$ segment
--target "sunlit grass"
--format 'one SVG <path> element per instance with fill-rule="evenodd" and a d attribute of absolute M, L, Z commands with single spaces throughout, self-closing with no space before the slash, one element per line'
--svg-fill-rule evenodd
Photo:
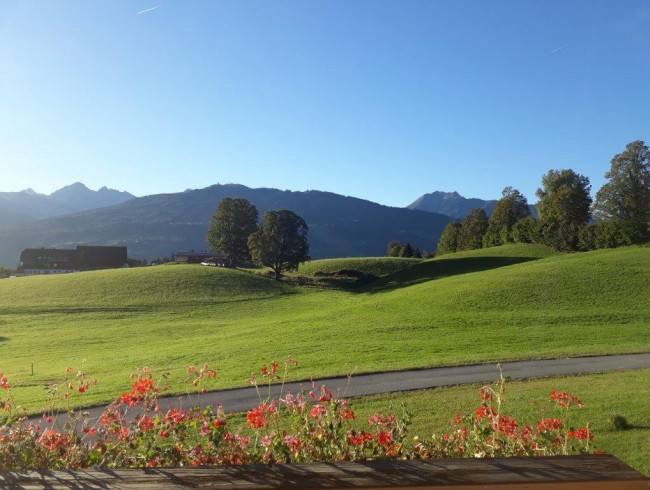
<path fill-rule="evenodd" d="M 64 276 L 0 280 L 0 371 L 18 383 L 17 400 L 35 410 L 43 404 L 44 386 L 62 378 L 65 366 L 82 367 L 101 382 L 85 399 L 89 403 L 105 402 L 129 385 L 128 373 L 145 365 L 157 372 L 170 371 L 175 379 L 183 378 L 187 365 L 207 362 L 219 370 L 221 387 L 243 385 L 259 363 L 292 355 L 302 362 L 295 375 L 303 379 L 345 373 L 354 368 L 362 372 L 519 359 L 650 351 L 650 248 L 633 248 L 556 256 L 541 247 L 516 245 L 447 256 L 421 263 L 389 275 L 368 286 L 346 290 L 309 289 L 281 283 L 247 272 L 197 266 L 168 266 L 83 273 Z"/>

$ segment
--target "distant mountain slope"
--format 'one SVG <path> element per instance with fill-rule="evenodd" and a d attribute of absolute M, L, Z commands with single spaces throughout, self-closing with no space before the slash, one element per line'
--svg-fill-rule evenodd
<path fill-rule="evenodd" d="M 421 196 L 406 208 L 411 209 L 439 213 L 449 216 L 454 219 L 462 219 L 471 209 L 478 208 L 483 208 L 489 216 L 498 200 L 484 200 L 476 198 L 466 198 L 455 192 L 446 192 L 436 191 Z"/>
<path fill-rule="evenodd" d="M 293 192 L 274 189 L 253 189 L 240 185 L 228 184 L 171 194 L 161 194 L 132 199 L 119 205 L 28 223 L 6 226 L 0 229 L 0 265 L 15 266 L 22 248 L 44 246 L 71 247 L 80 244 L 127 245 L 130 257 L 151 259 L 185 249 L 206 249 L 205 236 L 211 216 L 220 200 L 226 197 L 240 197 L 248 199 L 256 205 L 261 215 L 268 209 L 289 209 L 304 217 L 309 227 L 310 254 L 313 258 L 385 255 L 387 243 L 392 240 L 409 241 L 413 246 L 425 250 L 433 250 L 443 229 L 451 219 L 439 214 L 384 206 L 365 200 L 319 191 Z"/>
<path fill-rule="evenodd" d="M 84 184 L 77 182 L 56 191 L 49 195 L 36 193 L 31 188 L 18 192 L 0 192 L 0 225 L 45 218 L 84 211 L 97 208 L 119 204 L 134 198 L 132 194 L 103 187 L 97 191 L 90 190 Z"/>
<path fill-rule="evenodd" d="M 475 198 L 466 198 L 462 196 L 457 192 L 446 192 L 436 191 L 421 196 L 406 207 L 409 209 L 425 211 L 443 214 L 448 216 L 456 220 L 460 220 L 471 210 L 475 208 L 483 208 L 489 216 L 498 200 L 486 200 Z M 528 205 L 533 216 L 537 215 L 535 205 Z"/>
<path fill-rule="evenodd" d="M 34 218 L 31 214 L 27 214 L 20 210 L 18 206 L 0 197 L 0 227 L 6 225 L 23 221 L 27 221 Z"/>

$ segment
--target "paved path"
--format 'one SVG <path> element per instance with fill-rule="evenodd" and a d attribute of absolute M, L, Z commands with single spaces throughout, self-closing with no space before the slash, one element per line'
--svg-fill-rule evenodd
<path fill-rule="evenodd" d="M 350 377 L 325 378 L 314 381 L 314 385 L 318 388 L 324 384 L 336 395 L 346 398 L 365 395 L 388 393 L 476 383 L 487 383 L 497 380 L 499 375 L 496 364 L 475 365 L 424 369 L 357 375 Z M 608 372 L 635 369 L 650 369 L 650 353 L 635 354 L 542 360 L 507 362 L 502 364 L 502 371 L 512 379 L 525 379 L 557 376 Z M 201 406 L 221 404 L 226 412 L 238 412 L 247 410 L 257 405 L 260 400 L 254 387 L 248 387 L 211 392 L 203 395 L 195 395 L 190 399 L 184 396 L 169 397 L 160 399 L 161 409 L 166 410 L 180 405 L 187 407 L 197 405 Z M 284 390 L 296 393 L 303 387 L 311 390 L 312 382 L 297 382 L 284 384 Z M 91 418 L 98 417 L 104 407 L 99 407 L 88 410 Z M 280 385 L 272 387 L 271 396 L 277 398 L 280 394 Z M 261 389 L 263 395 L 268 394 L 268 388 Z"/>

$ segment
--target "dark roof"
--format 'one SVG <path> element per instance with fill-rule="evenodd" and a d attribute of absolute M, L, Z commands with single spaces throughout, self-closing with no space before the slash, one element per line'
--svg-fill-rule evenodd
<path fill-rule="evenodd" d="M 25 269 L 69 269 L 86 270 L 116 268 L 123 267 L 128 261 L 126 247 L 103 246 L 77 246 L 77 249 L 57 249 L 53 248 L 29 249 L 23 250 L 20 257 L 20 268 Z"/>

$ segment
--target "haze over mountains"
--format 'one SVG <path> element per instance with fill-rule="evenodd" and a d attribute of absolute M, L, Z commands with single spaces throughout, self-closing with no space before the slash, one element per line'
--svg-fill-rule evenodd
<path fill-rule="evenodd" d="M 136 197 L 129 193 L 103 187 L 97 191 L 90 190 L 84 184 L 77 182 L 56 191 L 49 195 L 37 193 L 30 188 L 19 192 L 0 192 L 0 226 L 31 220 L 35 220 L 119 204 Z"/>
<path fill-rule="evenodd" d="M 361 199 L 320 191 L 293 192 L 274 189 L 253 189 L 237 184 L 215 185 L 205 188 L 170 194 L 161 194 L 136 198 L 130 194 L 100 191 L 95 194 L 79 183 L 52 194 L 49 201 L 60 207 L 76 205 L 78 210 L 84 195 L 90 196 L 87 205 L 100 194 L 124 199 L 119 204 L 52 217 L 53 209 L 46 219 L 15 222 L 0 227 L 0 266 L 15 267 L 23 248 L 44 247 L 74 248 L 77 244 L 96 245 L 127 245 L 131 258 L 145 258 L 150 260 L 182 250 L 200 250 L 206 248 L 205 236 L 211 216 L 220 200 L 226 197 L 243 197 L 256 205 L 261 216 L 266 210 L 283 208 L 292 210 L 304 218 L 309 227 L 310 254 L 312 258 L 385 255 L 387 243 L 392 240 L 408 242 L 422 250 L 433 250 L 443 229 L 451 218 L 438 213 L 385 206 Z M 20 193 L 3 193 L 15 195 L 12 203 L 18 215 L 34 216 L 34 208 L 21 208 L 15 194 L 21 194 L 20 200 L 35 195 L 28 191 Z"/>

